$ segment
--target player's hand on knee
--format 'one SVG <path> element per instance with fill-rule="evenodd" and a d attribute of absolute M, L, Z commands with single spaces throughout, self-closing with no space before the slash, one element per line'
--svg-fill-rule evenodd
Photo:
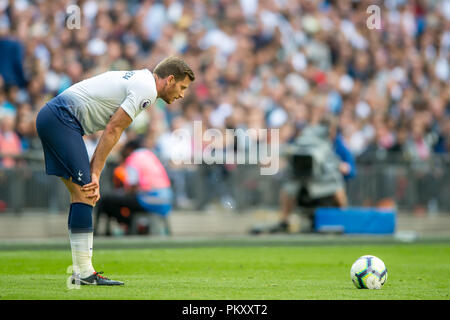
<path fill-rule="evenodd" d="M 87 198 L 92 201 L 93 201 L 94 205 L 100 198 L 100 190 L 98 186 L 97 188 L 92 191 L 87 191 L 90 192 L 86 194 L 86 198 Z"/>
<path fill-rule="evenodd" d="M 100 193 L 99 180 L 97 176 L 93 174 L 91 177 L 91 182 L 81 187 L 81 190 L 85 193 L 87 198 L 93 201 L 94 205 L 100 198 Z"/>
<path fill-rule="evenodd" d="M 92 198 L 93 204 L 97 204 L 95 203 L 98 202 L 100 198 L 100 195 L 99 190 L 96 194 L 92 195 Z"/>
<path fill-rule="evenodd" d="M 81 189 L 84 192 L 88 192 L 93 191 L 97 189 L 99 189 L 99 180 L 97 176 L 93 174 L 91 176 L 91 182 L 82 186 Z"/>

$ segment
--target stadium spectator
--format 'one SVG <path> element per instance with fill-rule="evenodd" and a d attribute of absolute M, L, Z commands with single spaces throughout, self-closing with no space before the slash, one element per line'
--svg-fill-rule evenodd
<path fill-rule="evenodd" d="M 4 30 L 5 28 L 0 22 L 0 74 L 4 80 L 5 84 L 11 86 L 17 86 L 21 88 L 25 87 L 27 83 L 25 75 L 23 63 L 24 55 L 24 47 L 22 43 L 18 40 L 12 37 L 8 37 L 9 30 Z"/>

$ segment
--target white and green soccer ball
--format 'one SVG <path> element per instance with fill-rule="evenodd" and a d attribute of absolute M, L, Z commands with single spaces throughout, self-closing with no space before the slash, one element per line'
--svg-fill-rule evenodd
<path fill-rule="evenodd" d="M 358 289 L 380 289 L 386 282 L 388 274 L 387 273 L 387 269 L 383 261 L 377 257 L 370 255 L 364 255 L 356 260 L 352 266 L 350 273 L 352 281 Z"/>

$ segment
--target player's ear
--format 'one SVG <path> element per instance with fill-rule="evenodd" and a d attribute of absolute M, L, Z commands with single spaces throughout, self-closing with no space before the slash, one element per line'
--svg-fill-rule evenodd
<path fill-rule="evenodd" d="M 167 78 L 167 83 L 168 85 L 172 85 L 175 84 L 176 80 L 175 82 L 175 78 L 174 75 L 169 75 Z"/>

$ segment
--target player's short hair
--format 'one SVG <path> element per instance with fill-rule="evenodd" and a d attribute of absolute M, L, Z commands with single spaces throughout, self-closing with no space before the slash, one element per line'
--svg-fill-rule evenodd
<path fill-rule="evenodd" d="M 180 81 L 184 80 L 187 75 L 191 81 L 195 81 L 195 76 L 192 70 L 184 60 L 175 56 L 171 56 L 161 61 L 155 68 L 154 72 L 157 76 L 161 78 L 165 78 L 171 75 L 173 75 L 176 81 Z"/>

